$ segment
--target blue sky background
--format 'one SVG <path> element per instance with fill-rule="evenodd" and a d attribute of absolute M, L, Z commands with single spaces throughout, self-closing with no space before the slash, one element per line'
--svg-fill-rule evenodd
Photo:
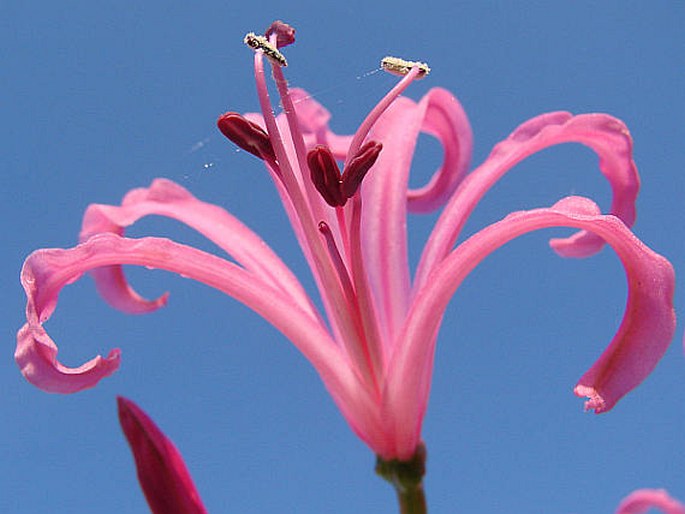
<path fill-rule="evenodd" d="M 16 330 L 22 325 L 25 300 L 17 278 L 23 258 L 35 248 L 72 246 L 85 208 L 90 202 L 115 203 L 131 188 L 148 185 L 155 176 L 174 179 L 201 198 L 225 206 L 263 236 L 311 287 L 311 282 L 266 173 L 256 159 L 233 148 L 215 130 L 215 117 L 225 110 L 256 111 L 250 51 L 240 42 L 247 31 L 262 31 L 273 19 L 282 18 L 298 28 L 298 44 L 287 49 L 290 84 L 306 88 L 332 111 L 334 130 L 350 133 L 395 80 L 381 73 L 369 74 L 387 53 L 428 61 L 434 73 L 408 90 L 414 99 L 435 85 L 448 88 L 461 99 L 474 129 L 476 165 L 520 122 L 545 111 L 608 112 L 626 121 L 635 139 L 635 157 L 643 180 L 635 233 L 681 269 L 685 266 L 684 47 L 685 4 L 678 2 L 452 2 L 335 2 L 110 2 L 5 0 L 0 7 L 0 47 L 3 55 L 1 163 L 3 172 L 0 295 L 5 356 L 0 361 L 0 511 L 10 513 L 148 512 L 116 416 L 115 395 L 124 394 L 145 408 L 183 452 L 209 512 L 397 512 L 392 489 L 373 474 L 374 456 L 351 432 L 309 365 L 278 332 L 241 305 L 208 288 L 164 273 L 132 269 L 130 279 L 148 296 L 170 290 L 169 307 L 148 316 L 125 316 L 103 304 L 87 277 L 64 291 L 48 329 L 59 345 L 63 361 L 75 365 L 117 346 L 124 351 L 121 370 L 92 390 L 69 396 L 46 395 L 23 380 L 12 359 Z M 585 414 L 571 387 L 607 344 L 621 320 L 626 292 L 623 270 L 610 250 L 585 261 L 562 260 L 546 247 L 550 232 L 519 239 L 485 261 L 463 285 L 449 308 L 439 338 L 432 395 L 423 431 L 429 454 L 426 485 L 431 513 L 480 512 L 609 513 L 635 487 L 665 487 L 685 501 L 685 370 L 681 323 L 672 347 L 651 377 L 607 415 Z M 588 148 L 566 144 L 531 158 L 498 184 L 477 209 L 468 228 L 469 234 L 515 210 L 550 205 L 566 194 L 586 194 L 608 208 L 609 191 Z M 165 235 L 212 250 L 190 231 L 165 220 L 145 219 L 130 233 Z M 419 144 L 413 175 L 417 184 L 431 174 L 441 157 L 436 143 L 428 137 Z M 412 219 L 413 257 L 435 217 Z M 684 281 L 678 280 L 675 304 L 685 317 Z"/>

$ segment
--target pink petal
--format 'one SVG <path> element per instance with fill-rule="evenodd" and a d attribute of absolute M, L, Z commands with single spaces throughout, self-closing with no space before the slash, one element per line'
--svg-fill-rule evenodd
<path fill-rule="evenodd" d="M 139 481 L 151 510 L 155 514 L 200 514 L 206 512 L 192 479 L 178 450 L 171 440 L 167 438 L 151 419 L 135 403 L 122 397 L 117 398 L 120 424 L 128 441 L 134 457 Z"/>
<path fill-rule="evenodd" d="M 616 511 L 616 514 L 641 514 L 645 513 L 652 508 L 661 510 L 664 514 L 685 514 L 685 506 L 668 495 L 666 491 L 662 489 L 642 489 L 633 492 L 622 501 Z"/>
<path fill-rule="evenodd" d="M 376 163 L 362 185 L 363 211 L 362 225 L 365 263 L 376 301 L 384 341 L 393 341 L 406 313 L 410 284 L 406 239 L 407 195 L 410 207 L 416 211 L 428 211 L 437 207 L 451 194 L 466 171 L 471 154 L 471 131 L 464 112 L 457 100 L 444 89 L 433 89 L 418 103 L 404 97 L 398 97 L 373 126 L 368 138 L 382 143 L 383 149 Z M 443 165 L 437 170 L 428 184 L 420 189 L 408 192 L 409 173 L 417 140 L 421 131 L 436 135 L 445 149 Z"/>
<path fill-rule="evenodd" d="M 496 145 L 487 160 L 471 173 L 453 196 L 436 225 L 422 256 L 416 276 L 416 287 L 420 287 L 433 267 L 451 250 L 468 217 L 484 194 L 507 172 L 526 157 L 556 144 L 574 142 L 586 145 L 598 154 L 600 170 L 609 182 L 614 194 L 610 211 L 630 227 L 635 221 L 635 202 L 639 187 L 639 179 L 636 167 L 632 159 L 632 140 L 627 128 L 620 120 L 604 114 L 587 114 L 575 116 L 565 112 L 553 112 L 536 117 L 519 126 L 507 139 Z M 582 231 L 566 239 L 553 239 L 551 243 L 556 252 L 563 256 L 584 257 L 597 252 L 602 246 L 602 239 Z"/>
<path fill-rule="evenodd" d="M 245 304 L 281 331 L 303 354 L 312 364 L 355 431 L 362 435 L 364 440 L 373 442 L 383 438 L 374 398 L 365 390 L 348 358 L 334 341 L 321 321 L 299 307 L 291 298 L 235 264 L 193 248 L 160 238 L 127 239 L 111 234 L 100 234 L 71 249 L 46 249 L 36 251 L 27 258 L 22 275 L 22 280 L 27 296 L 27 323 L 18 333 L 15 357 L 22 372 L 31 383 L 50 392 L 70 393 L 94 386 L 101 379 L 112 374 L 118 366 L 120 353 L 116 349 L 105 359 L 98 357 L 78 368 L 67 368 L 57 361 L 57 347 L 44 331 L 42 324 L 47 321 L 55 308 L 60 290 L 94 268 L 116 265 L 135 265 L 167 270 L 198 281 L 215 288 Z"/>
<path fill-rule="evenodd" d="M 291 88 L 289 92 L 295 106 L 296 112 L 301 129 L 305 133 L 315 134 L 323 130 L 327 130 L 331 116 L 329 111 L 318 102 L 306 90 L 299 88 Z"/>
<path fill-rule="evenodd" d="M 409 288 L 409 269 L 407 251 L 406 219 L 407 215 L 406 195 L 411 161 L 423 118 L 425 106 L 418 107 L 415 102 L 399 96 L 374 125 L 369 138 L 383 144 L 383 150 L 361 188 L 363 202 L 362 219 L 362 240 L 365 265 L 377 306 L 376 310 L 382 331 L 382 339 L 389 344 L 394 339 L 393 332 L 400 327 L 406 313 Z"/>
<path fill-rule="evenodd" d="M 429 183 L 419 189 L 410 189 L 408 195 L 408 207 L 411 212 L 426 212 L 434 210 L 445 203 L 464 176 L 470 163 L 472 152 L 472 131 L 466 115 L 460 103 L 450 92 L 441 88 L 433 88 L 422 98 L 421 103 L 427 104 L 421 130 L 432 135 L 438 139 L 444 150 L 444 156 L 442 165 L 434 174 Z"/>
<path fill-rule="evenodd" d="M 653 369 L 667 349 L 675 331 L 675 316 L 673 308 L 674 272 L 669 262 L 646 246 L 616 217 L 598 214 L 598 207 L 588 199 L 569 196 L 551 208 L 517 212 L 475 234 L 455 249 L 431 274 L 414 298 L 407 320 L 399 339 L 403 341 L 388 368 L 387 401 L 387 416 L 393 415 L 400 447 L 404 451 L 418 440 L 413 421 L 422 419 L 426 405 L 434 351 L 434 337 L 448 302 L 465 277 L 491 252 L 518 236 L 534 230 L 552 227 L 574 227 L 592 232 L 612 246 L 624 265 L 628 284 L 628 298 L 624 318 L 611 343 L 591 369 L 581 377 L 575 391 L 576 395 L 590 397 L 585 407 L 599 413 L 611 409 L 619 399 L 642 382 Z"/>
<path fill-rule="evenodd" d="M 290 88 L 290 95 L 296 107 L 296 111 L 307 149 L 311 149 L 317 144 L 325 144 L 329 147 L 337 159 L 344 160 L 353 136 L 349 135 L 337 135 L 329 129 L 328 124 L 331 117 L 329 111 L 304 89 L 298 88 Z M 246 118 L 265 129 L 265 123 L 263 117 L 260 113 L 245 113 Z M 282 114 L 278 116 L 280 125 L 285 116 Z"/>
<path fill-rule="evenodd" d="M 56 271 L 52 262 L 51 250 L 38 250 L 27 258 L 21 271 L 21 282 L 27 296 L 26 317 L 28 322 L 18 331 L 15 360 L 22 373 L 28 381 L 47 392 L 68 394 L 80 391 L 94 386 L 102 379 L 112 374 L 118 369 L 120 361 L 120 349 L 112 349 L 106 358 L 99 355 L 78 367 L 72 368 L 62 365 L 57 358 L 58 349 L 41 324 L 48 320 L 55 308 L 59 291 L 64 284 L 55 284 L 51 275 Z M 63 278 L 66 283 L 76 280 L 83 271 L 76 271 L 73 277 Z"/>
<path fill-rule="evenodd" d="M 155 179 L 149 188 L 140 188 L 130 191 L 124 198 L 121 206 L 93 204 L 88 207 L 84 216 L 80 238 L 83 242 L 93 235 L 106 232 L 123 235 L 125 228 L 132 225 L 145 216 L 160 215 L 175 219 L 184 223 L 198 231 L 225 251 L 240 264 L 270 284 L 287 293 L 304 309 L 314 312 L 311 302 L 297 279 L 288 268 L 259 236 L 222 208 L 199 200 L 178 184 L 166 179 Z M 107 266 L 92 271 L 99 292 L 112 306 L 128 313 L 145 313 L 156 309 L 166 304 L 166 295 L 152 301 L 140 297 L 128 284 L 120 266 Z"/>

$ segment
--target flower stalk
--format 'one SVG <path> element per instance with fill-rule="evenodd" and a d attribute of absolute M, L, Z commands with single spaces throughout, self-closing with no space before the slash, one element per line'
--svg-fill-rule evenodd
<path fill-rule="evenodd" d="M 401 514 L 427 514 L 427 506 L 423 483 L 423 477 L 426 471 L 426 463 L 427 451 L 424 443 L 420 443 L 411 459 L 404 461 L 395 459 L 387 460 L 377 457 L 375 470 L 377 474 L 390 483 L 396 492 Z"/>

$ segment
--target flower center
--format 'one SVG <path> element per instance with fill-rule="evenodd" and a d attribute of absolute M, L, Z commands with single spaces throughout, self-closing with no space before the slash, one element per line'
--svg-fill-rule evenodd
<path fill-rule="evenodd" d="M 309 147 L 283 71 L 288 62 L 279 49 L 294 42 L 294 29 L 278 20 L 268 28 L 264 36 L 248 33 L 243 41 L 255 51 L 255 76 L 258 96 L 266 130 L 236 113 L 228 113 L 221 116 L 218 125 L 222 133 L 241 148 L 265 160 L 267 168 L 279 185 L 279 190 L 287 198 L 288 212 L 319 285 L 329 319 L 338 341 L 344 347 L 358 376 L 380 400 L 387 357 L 381 338 L 381 322 L 376 310 L 381 308 L 374 297 L 362 253 L 362 198 L 358 192 L 364 178 L 376 162 L 382 149 L 382 143 L 368 139 L 371 129 L 381 116 L 414 79 L 426 77 L 430 70 L 425 63 L 409 61 L 387 56 L 381 63 L 381 69 L 403 77 L 380 101 L 364 119 L 349 144 L 342 172 L 330 148 L 323 144 Z M 276 119 L 266 82 L 263 60 L 268 57 L 285 118 Z"/>

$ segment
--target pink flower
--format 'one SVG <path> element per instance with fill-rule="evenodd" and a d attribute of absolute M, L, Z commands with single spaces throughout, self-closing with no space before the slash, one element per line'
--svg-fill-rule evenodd
<path fill-rule="evenodd" d="M 669 496 L 665 490 L 649 489 L 642 489 L 633 492 L 621 502 L 615 514 L 641 514 L 645 513 L 652 508 L 657 509 L 666 514 L 685 514 L 685 506 Z"/>
<path fill-rule="evenodd" d="M 138 478 L 151 510 L 155 514 L 207 514 L 180 453 L 174 445 L 147 415 L 144 411 L 131 401 L 122 397 L 118 397 L 118 413 L 121 426 L 132 450 L 137 470 Z"/>
<path fill-rule="evenodd" d="M 80 245 L 70 249 L 40 249 L 27 258 L 21 276 L 28 297 L 27 322 L 18 333 L 16 360 L 27 380 L 48 391 L 70 393 L 90 387 L 119 368 L 119 350 L 71 369 L 57 360 L 57 347 L 42 326 L 54 311 L 60 289 L 91 270 L 100 293 L 111 305 L 130 313 L 153 311 L 165 303 L 166 295 L 152 301 L 141 298 L 126 282 L 120 265 L 137 265 L 168 270 L 210 285 L 243 302 L 280 330 L 309 359 L 353 430 L 381 459 L 410 459 L 421 442 L 421 427 L 428 401 L 436 338 L 446 305 L 467 274 L 491 252 L 523 233 L 550 227 L 572 227 L 580 230 L 574 236 L 550 241 L 553 249 L 562 256 L 583 257 L 596 253 L 606 242 L 616 251 L 625 268 L 628 284 L 627 308 L 617 334 L 595 364 L 580 379 L 574 393 L 589 397 L 585 407 L 599 413 L 610 409 L 652 371 L 672 339 L 675 321 L 672 303 L 674 276 L 670 263 L 640 242 L 627 227 L 633 224 L 639 179 L 632 158 L 632 140 L 623 122 L 604 114 L 547 113 L 527 121 L 495 147 L 483 164 L 467 174 L 472 144 L 471 128 L 459 102 L 444 89 L 431 89 L 418 103 L 399 95 L 414 81 L 429 72 L 422 63 L 386 61 L 385 68 L 404 76 L 367 116 L 353 136 L 338 136 L 328 128 L 329 112 L 302 90 L 288 88 L 281 66 L 286 62 L 275 44 L 292 42 L 294 35 L 277 26 L 269 31 L 270 45 L 263 36 L 248 35 L 246 42 L 256 49 L 253 63 L 262 115 L 228 113 L 219 118 L 219 129 L 240 147 L 263 159 L 280 195 L 295 234 L 314 275 L 325 313 L 320 312 L 288 267 L 256 234 L 222 208 L 202 202 L 178 185 L 161 178 L 148 187 L 128 192 L 120 206 L 92 205 L 85 212 Z M 610 214 L 603 214 L 591 200 L 568 196 L 550 207 L 515 212 L 454 246 L 468 217 L 488 189 L 518 162 L 547 147 L 568 142 L 584 143 L 599 155 L 599 167 L 614 191 Z M 124 238 L 124 228 L 151 214 L 172 217 L 198 230 L 227 253 L 231 261 L 163 238 Z M 436 137 L 444 149 L 444 161 L 427 185 L 417 189 L 409 189 L 408 176 L 417 138 L 422 131 Z M 425 246 L 416 273 L 412 278 L 408 264 L 406 224 L 408 211 L 427 212 L 444 207 Z M 264 54 L 269 57 L 284 113 L 274 117 L 264 69 Z M 344 162 L 341 176 L 337 161 Z"/>

